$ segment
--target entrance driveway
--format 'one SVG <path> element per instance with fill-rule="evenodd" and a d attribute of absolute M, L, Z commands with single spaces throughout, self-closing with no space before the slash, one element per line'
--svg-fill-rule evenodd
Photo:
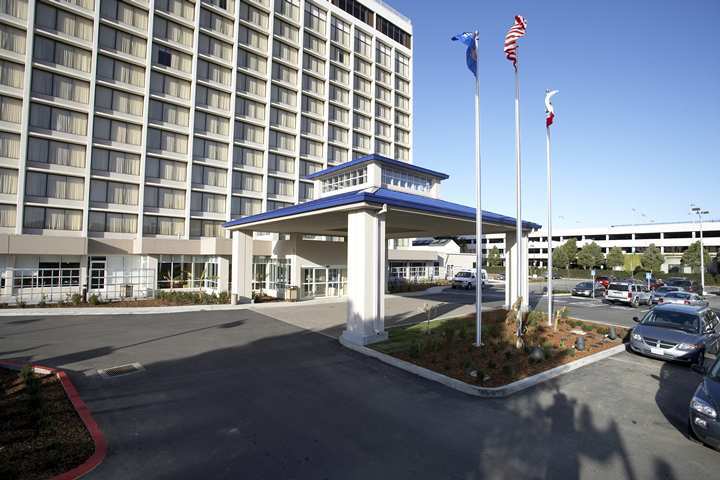
<path fill-rule="evenodd" d="M 67 369 L 109 440 L 109 457 L 87 478 L 108 479 L 239 479 L 346 479 L 389 478 L 468 479 L 491 478 L 631 478 L 714 478 L 720 470 L 720 454 L 691 442 L 684 436 L 688 400 L 699 379 L 691 370 L 623 353 L 505 400 L 484 400 L 464 395 L 342 348 L 336 341 L 275 319 L 277 309 L 160 315 L 0 318 L 0 358 L 27 360 Z M 146 370 L 114 379 L 101 379 L 94 370 L 139 361 Z M 293 308 L 298 318 L 313 314 L 300 304 Z"/>

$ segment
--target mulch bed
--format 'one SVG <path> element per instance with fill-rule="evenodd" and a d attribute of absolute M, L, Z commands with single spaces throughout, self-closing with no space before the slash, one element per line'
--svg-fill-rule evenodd
<path fill-rule="evenodd" d="M 0 400 L 0 479 L 21 479 L 25 480 L 46 479 L 65 472 L 81 464 L 94 453 L 94 444 L 82 421 L 77 414 L 58 379 L 54 375 L 40 376 L 36 374 L 40 384 L 36 400 L 30 394 L 18 372 L 0 368 L 0 385 L 2 389 Z"/>
<path fill-rule="evenodd" d="M 526 335 L 526 347 L 519 349 L 514 345 L 512 327 L 505 323 L 505 310 L 483 314 L 483 348 L 477 348 L 473 345 L 475 338 L 475 323 L 474 316 L 430 323 L 430 334 L 425 323 L 389 329 L 389 341 L 371 345 L 371 348 L 462 381 L 484 387 L 499 387 L 621 344 L 627 333 L 626 329 L 616 328 L 617 337 L 614 341 L 607 338 L 608 327 L 592 323 L 569 319 L 559 322 L 557 331 L 538 323 L 529 329 Z M 540 361 L 531 361 L 529 354 L 533 346 L 542 348 L 545 359 Z M 571 331 L 583 331 L 586 349 L 579 351 L 573 347 L 579 334 Z"/>

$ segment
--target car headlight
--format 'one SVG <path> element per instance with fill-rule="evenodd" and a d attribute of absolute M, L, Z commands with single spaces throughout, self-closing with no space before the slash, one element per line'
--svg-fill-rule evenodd
<path fill-rule="evenodd" d="M 639 341 L 643 340 L 642 339 L 641 335 L 637 334 L 638 333 L 633 333 L 632 336 L 632 340 Z"/>
<path fill-rule="evenodd" d="M 717 418 L 717 413 L 714 407 L 707 402 L 697 397 L 693 397 L 691 401 L 691 408 L 695 411 L 702 414 L 710 417 L 714 419 Z"/>
<path fill-rule="evenodd" d="M 679 350 L 686 351 L 690 351 L 695 350 L 701 347 L 703 345 L 697 344 L 679 343 L 676 348 Z"/>

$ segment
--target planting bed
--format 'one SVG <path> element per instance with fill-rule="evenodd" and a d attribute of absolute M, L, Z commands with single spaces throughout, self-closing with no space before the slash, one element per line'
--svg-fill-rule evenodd
<path fill-rule="evenodd" d="M 525 346 L 518 349 L 515 344 L 515 322 L 506 322 L 506 311 L 498 310 L 483 314 L 482 348 L 475 348 L 475 315 L 393 328 L 389 329 L 389 337 L 387 341 L 371 345 L 373 349 L 470 384 L 486 387 L 502 386 L 621 344 L 627 333 L 626 329 L 616 328 L 617 339 L 611 340 L 607 337 L 608 327 L 572 319 L 560 319 L 556 330 L 546 325 L 547 319 L 538 314 L 530 316 L 524 336 Z M 544 359 L 537 361 L 531 360 L 530 352 L 534 346 L 543 350 Z M 581 352 L 574 347 L 577 337 L 583 336 L 586 348 Z"/>

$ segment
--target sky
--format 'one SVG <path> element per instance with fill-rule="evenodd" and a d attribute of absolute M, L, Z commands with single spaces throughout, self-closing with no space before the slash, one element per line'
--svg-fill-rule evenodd
<path fill-rule="evenodd" d="M 514 82 L 512 66 L 502 52 L 504 35 L 518 13 L 528 21 L 527 35 L 521 39 L 519 51 L 523 218 L 543 225 L 547 224 L 544 89 L 559 89 L 554 101 L 556 120 L 552 128 L 553 187 L 553 228 L 599 227 L 622 224 L 689 221 L 689 203 L 695 203 L 711 211 L 710 217 L 720 219 L 720 41 L 715 26 L 720 17 L 720 0 L 635 0 L 571 1 L 387 0 L 389 4 L 412 20 L 414 48 L 414 164 L 448 173 L 451 177 L 441 185 L 442 198 L 474 206 L 474 78 L 465 65 L 464 47 L 449 37 L 464 31 L 479 30 L 482 180 L 482 209 L 515 216 Z"/>

